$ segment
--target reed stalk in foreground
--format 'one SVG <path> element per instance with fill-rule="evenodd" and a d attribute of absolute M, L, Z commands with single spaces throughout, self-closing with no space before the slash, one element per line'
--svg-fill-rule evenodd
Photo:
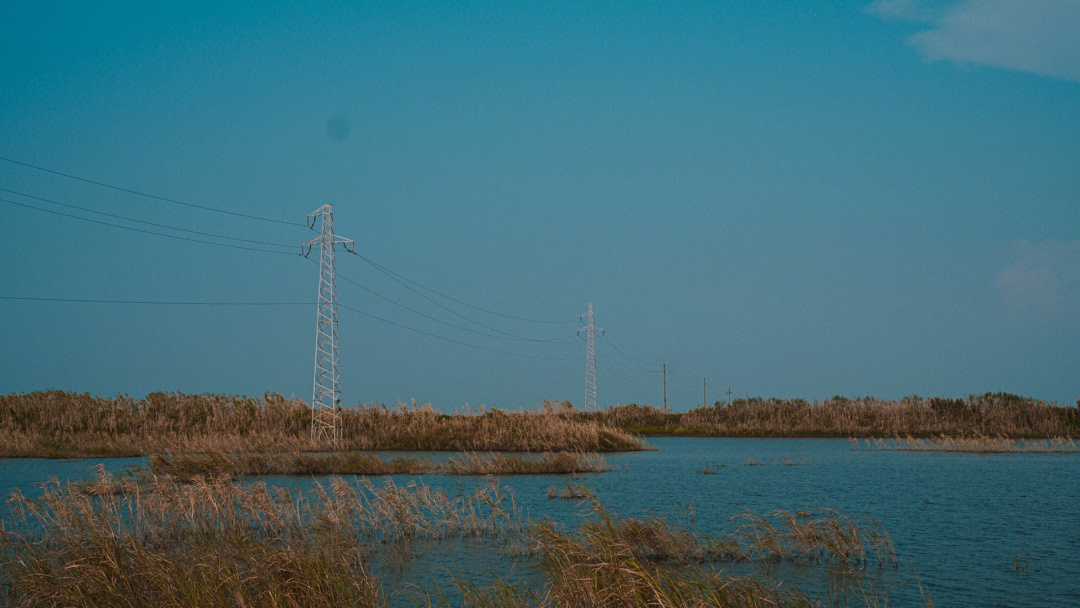
<path fill-rule="evenodd" d="M 543 454 L 539 459 L 514 455 L 465 453 L 440 461 L 424 458 L 397 457 L 385 460 L 375 455 L 361 453 L 225 454 L 221 453 L 166 455 L 156 455 L 151 458 L 150 468 L 155 474 L 171 475 L 183 481 L 189 481 L 197 476 L 217 477 L 224 476 L 238 477 L 276 475 L 354 475 L 367 476 L 435 474 L 450 475 L 489 475 L 498 476 L 572 474 L 607 471 L 606 462 L 601 455 L 560 452 Z"/>

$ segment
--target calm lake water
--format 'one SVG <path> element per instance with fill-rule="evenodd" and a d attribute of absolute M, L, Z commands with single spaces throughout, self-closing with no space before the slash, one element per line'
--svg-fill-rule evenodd
<path fill-rule="evenodd" d="M 924 590 L 938 606 L 1080 606 L 1080 454 L 960 454 L 887 452 L 852 446 L 847 440 L 655 438 L 649 441 L 658 451 L 606 456 L 614 471 L 571 478 L 564 476 L 506 477 L 499 484 L 511 488 L 518 505 L 532 518 L 550 518 L 572 524 L 585 508 L 573 500 L 548 500 L 545 489 L 570 482 L 592 488 L 607 508 L 624 516 L 661 514 L 683 522 L 692 507 L 694 531 L 708 534 L 732 529 L 731 516 L 748 509 L 761 513 L 817 507 L 832 507 L 848 515 L 875 517 L 892 536 L 898 555 L 911 561 Z M 499 548 L 481 543 L 471 550 L 471 541 L 411 546 L 409 564 L 381 563 L 379 572 L 389 591 L 447 583 L 454 574 L 487 580 L 496 575 L 535 581 L 536 572 L 527 559 L 511 560 Z M 17 487 L 32 496 L 32 487 L 52 477 L 68 481 L 92 477 L 92 466 L 102 461 L 113 472 L 144 464 L 146 459 L 28 460 L 0 460 L 0 495 L 5 497 Z M 821 570 L 810 567 L 778 567 L 770 575 L 790 580 L 812 593 L 820 586 Z M 424 483 L 457 494 L 487 483 L 479 477 L 423 476 Z M 910 570 L 876 573 L 873 583 L 881 589 L 913 578 Z M 921 602 L 918 588 L 909 585 L 889 593 L 895 606 Z M 312 487 L 312 478 L 273 477 L 266 482 L 304 488 Z M 698 474 L 705 467 L 716 471 L 715 475 Z M 395 477 L 395 482 L 406 483 L 412 478 Z"/>

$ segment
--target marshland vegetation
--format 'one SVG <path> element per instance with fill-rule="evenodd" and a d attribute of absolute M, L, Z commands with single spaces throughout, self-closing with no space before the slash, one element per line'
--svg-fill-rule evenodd
<path fill-rule="evenodd" d="M 0 395 L 0 457 L 123 457 L 191 453 L 278 453 L 383 450 L 482 452 L 501 451 L 534 452 L 608 452 L 647 449 L 647 445 L 627 432 L 570 414 L 551 411 L 506 412 L 492 408 L 444 415 L 425 404 L 387 408 L 376 404 L 341 409 L 342 441 L 336 444 L 310 438 L 311 411 L 304 402 L 270 393 L 262 397 L 152 393 L 139 400 L 122 396 L 108 398 L 60 391 Z"/>
<path fill-rule="evenodd" d="M 1075 453 L 1080 452 L 1080 448 L 1074 439 L 1062 437 L 1047 439 L 1012 439 L 1004 437 L 987 437 L 983 436 L 954 438 L 941 436 L 925 438 L 865 439 L 865 446 L 870 449 L 917 452 L 959 452 L 982 453 Z"/>
<path fill-rule="evenodd" d="M 868 397 L 850 399 L 838 396 L 819 401 L 748 398 L 677 413 L 645 405 L 619 405 L 583 417 L 639 435 L 656 436 L 786 437 L 952 437 L 994 436 L 1013 439 L 1036 438 L 1080 438 L 1080 407 L 1068 407 L 1003 393 L 987 393 L 958 399 L 909 397 L 898 400 L 885 400 Z"/>
<path fill-rule="evenodd" d="M 540 574 L 540 581 L 501 580 L 482 588 L 461 578 L 456 581 L 463 605 L 500 607 L 523 606 L 579 607 L 622 606 L 820 606 L 820 601 L 768 578 L 767 568 L 732 575 L 718 568 L 724 564 L 815 564 L 852 573 L 897 566 L 890 538 L 875 521 L 851 518 L 829 510 L 737 515 L 731 533 L 705 537 L 660 517 L 619 517 L 586 492 L 591 509 L 574 526 L 524 521 L 512 495 L 491 482 L 455 497 L 420 484 L 333 481 L 308 492 L 260 483 L 240 484 L 225 477 L 183 483 L 170 476 L 112 477 L 100 469 L 96 482 L 45 484 L 41 498 L 30 500 L 17 493 L 8 504 L 14 514 L 0 529 L 0 606 L 253 606 L 386 606 L 392 595 L 371 567 L 377 552 L 391 551 L 401 543 L 470 538 L 530 561 Z M 416 605 L 451 605 L 440 590 L 415 590 Z M 877 605 L 882 598 L 867 595 L 865 605 Z"/>
<path fill-rule="evenodd" d="M 645 405 L 616 405 L 597 412 L 578 412 L 567 402 L 545 402 L 538 410 L 510 412 L 483 408 L 451 414 L 440 413 L 426 404 L 399 404 L 395 409 L 373 404 L 341 409 L 343 440 L 336 445 L 310 437 L 310 411 L 303 401 L 272 394 L 261 397 L 152 393 L 139 400 L 122 396 L 110 398 L 56 391 L 0 395 L 0 457 L 124 457 L 156 454 L 239 453 L 292 454 L 302 452 L 393 450 L 476 452 L 614 452 L 650 449 L 640 436 L 932 438 L 996 437 L 1001 439 L 1080 438 L 1080 409 L 1004 394 L 986 394 L 957 399 L 911 397 L 899 400 L 829 398 L 823 401 L 743 399 L 677 413 Z"/>
<path fill-rule="evenodd" d="M 273 454 L 251 453 L 214 453 L 199 454 L 157 455 L 150 457 L 150 471 L 156 474 L 170 475 L 187 481 L 197 476 L 214 477 L 245 477 L 273 475 L 352 475 L 365 476 L 437 474 L 448 475 L 490 475 L 497 476 L 574 474 L 607 471 L 607 464 L 601 455 L 568 452 L 546 453 L 538 458 L 507 454 L 490 453 L 486 454 L 464 453 L 440 460 L 422 457 L 396 457 L 385 459 L 373 454 L 350 452 Z"/>

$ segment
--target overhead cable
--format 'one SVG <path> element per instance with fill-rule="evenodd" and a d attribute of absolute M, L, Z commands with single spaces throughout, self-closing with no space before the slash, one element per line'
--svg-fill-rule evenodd
<path fill-rule="evenodd" d="M 598 362 L 598 366 L 606 372 L 611 374 L 627 382 L 634 384 L 646 386 L 659 386 L 662 381 L 656 380 L 649 382 L 645 382 L 633 380 L 622 375 L 610 368 Z"/>
<path fill-rule="evenodd" d="M 186 237 L 136 228 L 93 219 L 42 208 L 6 199 L 0 198 L 1 202 L 38 211 L 98 224 L 151 235 L 161 236 L 174 239 L 223 247 L 245 250 L 288 255 L 297 255 L 284 251 L 236 245 Z"/>
<path fill-rule="evenodd" d="M 577 323 L 576 320 L 555 321 L 553 320 L 540 320 L 510 315 L 473 305 L 425 286 L 385 267 L 364 256 L 356 254 L 363 260 L 381 272 L 395 278 L 456 303 L 476 310 L 497 316 L 520 321 L 541 324 L 568 324 Z"/>
<path fill-rule="evenodd" d="M 252 302 L 190 301 L 138 300 L 95 299 L 83 298 L 68 298 L 0 295 L 0 300 L 70 303 L 115 304 L 132 305 L 155 305 L 178 306 L 314 306 L 314 302 Z"/>
<path fill-rule="evenodd" d="M 635 362 L 653 367 L 659 367 L 659 364 L 641 359 L 627 353 L 614 344 L 606 334 L 603 334 L 602 337 L 613 349 L 621 354 L 628 359 Z"/>
<path fill-rule="evenodd" d="M 341 272 L 337 272 L 337 277 L 373 296 L 419 316 L 456 329 L 482 336 L 498 339 L 552 344 L 567 343 L 574 341 L 575 337 L 571 336 L 549 339 L 528 338 L 494 334 L 480 331 L 453 323 L 425 313 L 408 306 L 371 289 Z"/>
<path fill-rule="evenodd" d="M 646 368 L 625 363 L 601 350 L 598 349 L 597 352 L 611 362 L 633 371 L 649 374 L 663 374 L 662 370 L 651 370 Z"/>
<path fill-rule="evenodd" d="M 307 227 L 304 223 L 282 220 L 238 212 L 186 202 L 170 198 L 154 195 L 128 188 L 114 185 L 99 181 L 82 177 L 5 157 L 0 157 L 0 161 L 2 161 L 55 175 L 114 190 L 165 202 L 199 209 L 212 212 L 279 224 L 301 226 Z"/>
<path fill-rule="evenodd" d="M 395 273 L 386 269 L 358 253 L 350 252 L 371 265 L 377 270 L 406 289 L 432 304 L 462 319 L 481 327 L 504 335 L 527 340 L 528 338 L 511 333 L 473 319 L 458 312 L 427 296 L 410 286 L 406 280 Z"/>
<path fill-rule="evenodd" d="M 0 187 L 0 191 L 77 210 L 122 220 L 155 227 L 217 238 L 270 246 L 296 248 L 295 245 L 249 239 L 188 229 L 141 220 L 121 215 L 109 213 L 70 204 L 5 188 Z"/>
<path fill-rule="evenodd" d="M 532 355 L 499 350 L 461 341 L 418 329 L 371 314 L 338 302 L 338 306 L 362 316 L 417 333 L 449 342 L 473 348 L 496 353 L 531 359 L 558 361 L 577 361 L 577 358 L 563 358 Z"/>

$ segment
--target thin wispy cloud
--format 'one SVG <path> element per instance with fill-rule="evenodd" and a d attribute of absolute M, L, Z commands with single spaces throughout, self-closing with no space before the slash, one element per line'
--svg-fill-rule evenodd
<path fill-rule="evenodd" d="M 1034 242 L 1023 240 L 1010 243 L 1002 249 L 1008 264 L 996 274 L 991 283 L 997 294 L 1008 308 L 1018 311 L 1051 314 L 1066 313 L 1080 309 L 1080 240 L 1064 241 L 1051 239 L 1040 242 Z"/>
<path fill-rule="evenodd" d="M 964 64 L 974 64 L 1015 70 L 1080 82 L 1080 0 L 878 0 L 866 6 L 866 12 L 888 20 L 900 20 L 927 26 L 909 38 L 909 43 L 928 61 L 946 60 Z"/>

